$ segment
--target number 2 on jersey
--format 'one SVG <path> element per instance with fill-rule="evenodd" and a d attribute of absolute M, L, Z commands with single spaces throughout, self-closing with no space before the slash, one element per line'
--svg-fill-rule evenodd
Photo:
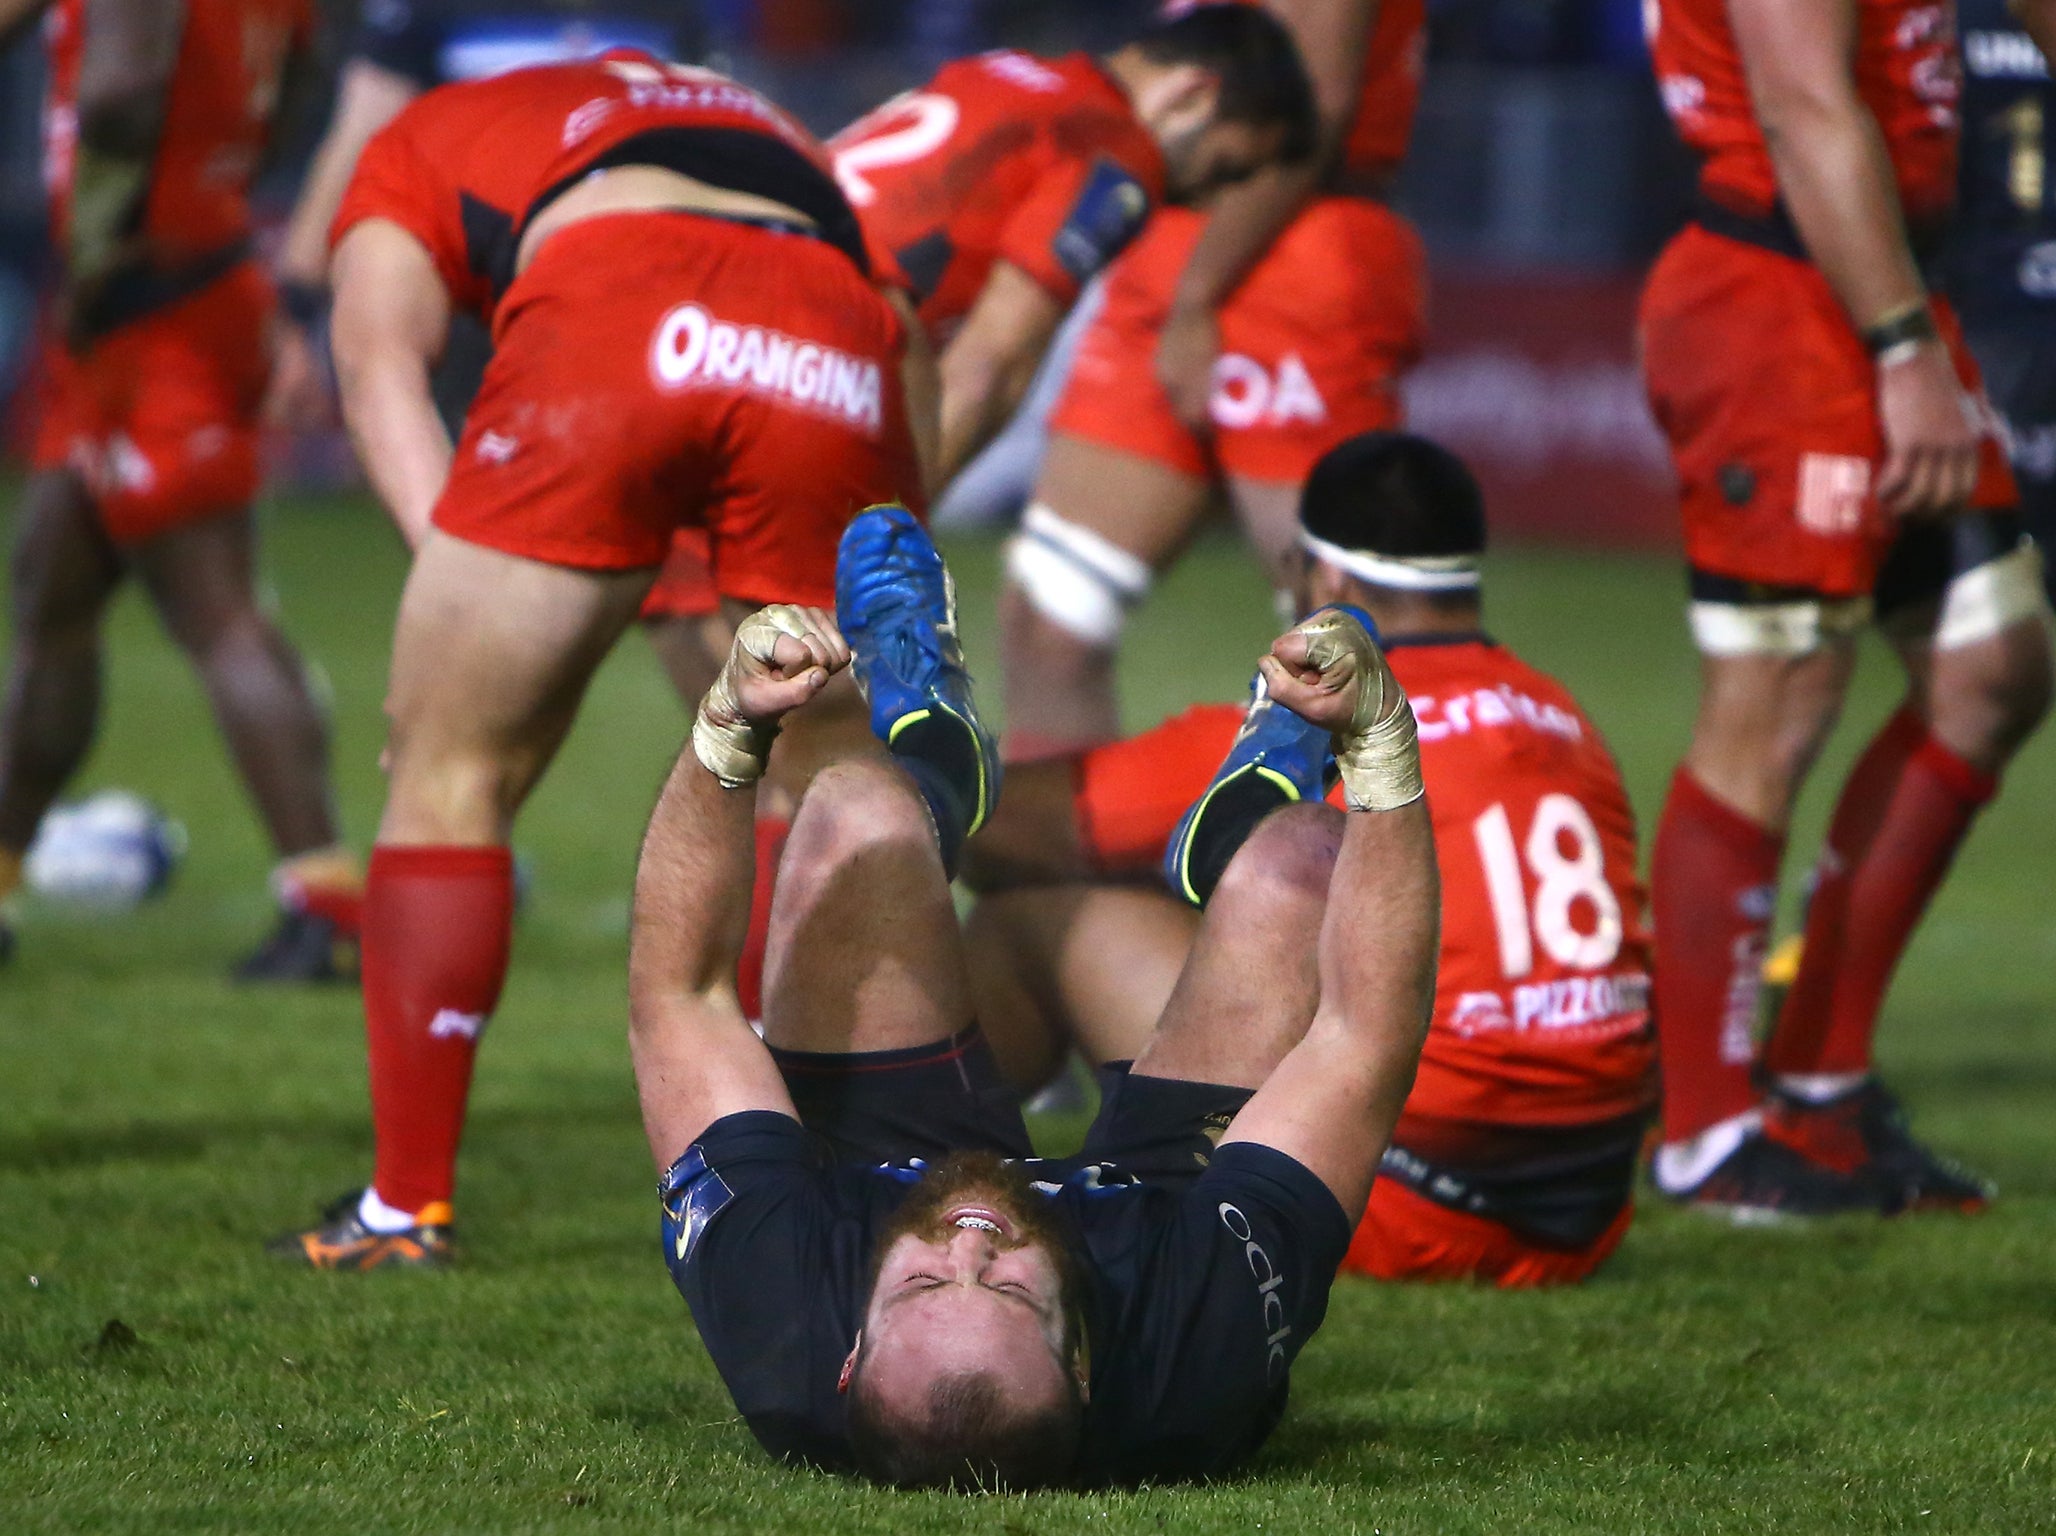
<path fill-rule="evenodd" d="M 1587 810 L 1573 796 L 1557 791 L 1540 797 L 1524 844 L 1518 848 L 1505 804 L 1497 802 L 1475 819 L 1472 829 L 1484 872 L 1497 935 L 1503 974 L 1510 982 L 1534 971 L 1536 941 L 1555 964 L 1586 971 L 1607 966 L 1617 956 L 1623 939 L 1620 902 L 1606 879 L 1603 844 Z M 1571 914 L 1580 897 L 1590 903 L 1597 920 L 1592 933 L 1579 932 Z M 1537 884 L 1531 905 L 1527 893 L 1522 856 Z"/>
<path fill-rule="evenodd" d="M 958 125 L 961 110 L 955 98 L 931 92 L 909 91 L 881 106 L 855 126 L 856 140 L 834 153 L 834 171 L 845 196 L 856 208 L 874 205 L 879 194 L 865 173 L 920 160 L 946 142 Z"/>

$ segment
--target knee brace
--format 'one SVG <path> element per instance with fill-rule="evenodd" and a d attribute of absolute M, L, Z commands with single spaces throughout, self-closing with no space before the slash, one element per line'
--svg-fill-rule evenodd
<path fill-rule="evenodd" d="M 1097 533 L 1062 519 L 1048 505 L 1036 502 L 1025 511 L 1020 530 L 1007 546 L 1006 567 L 1008 576 L 1042 617 L 1084 642 L 1102 649 L 1111 649 L 1120 636 L 1128 610 L 1146 594 L 1154 577 L 1147 563 Z"/>

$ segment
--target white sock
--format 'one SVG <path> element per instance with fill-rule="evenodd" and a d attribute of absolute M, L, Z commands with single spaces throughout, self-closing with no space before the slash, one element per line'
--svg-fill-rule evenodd
<path fill-rule="evenodd" d="M 390 1234 L 404 1231 L 416 1225 L 415 1214 L 398 1210 L 386 1204 L 371 1187 L 367 1187 L 359 1201 L 358 1218 L 367 1229 L 375 1233 Z"/>
<path fill-rule="evenodd" d="M 1786 1096 L 1810 1105 L 1819 1105 L 1839 1097 L 1863 1084 L 1869 1075 L 1865 1072 L 1846 1073 L 1780 1074 L 1775 1078 L 1777 1089 Z"/>
<path fill-rule="evenodd" d="M 1762 1127 L 1763 1115 L 1761 1109 L 1753 1108 L 1723 1120 L 1691 1137 L 1663 1144 L 1654 1155 L 1653 1171 L 1658 1187 L 1673 1194 L 1682 1194 L 1697 1185 L 1738 1148 L 1746 1136 Z"/>

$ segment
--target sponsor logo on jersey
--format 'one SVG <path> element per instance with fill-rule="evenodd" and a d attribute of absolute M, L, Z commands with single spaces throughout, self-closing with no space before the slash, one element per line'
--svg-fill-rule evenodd
<path fill-rule="evenodd" d="M 1032 56 L 1018 51 L 1001 49 L 992 51 L 980 56 L 979 63 L 985 70 L 1024 89 L 1044 93 L 1059 93 L 1064 87 L 1063 76 Z"/>
<path fill-rule="evenodd" d="M 1421 741 L 1434 742 L 1472 732 L 1518 725 L 1574 743 L 1584 738 L 1584 726 L 1575 713 L 1557 704 L 1540 701 L 1508 684 L 1478 689 L 1444 699 L 1431 696 L 1413 696 L 1411 700 Z"/>
<path fill-rule="evenodd" d="M 1086 282 L 1115 258 L 1141 229 L 1150 211 L 1150 196 L 1135 177 L 1109 159 L 1101 158 L 1095 163 L 1071 209 L 1052 241 L 1053 254 L 1069 275 L 1080 284 Z"/>
<path fill-rule="evenodd" d="M 1209 411 L 1216 425 L 1230 429 L 1245 429 L 1259 425 L 1282 426 L 1295 421 L 1318 423 L 1328 420 L 1327 407 L 1299 353 L 1288 352 L 1271 371 L 1262 362 L 1241 354 L 1225 353 L 1215 361 Z"/>
<path fill-rule="evenodd" d="M 1561 1031 L 1624 1023 L 1639 1024 L 1648 1011 L 1652 979 L 1644 972 L 1638 970 L 1573 976 L 1517 985 L 1508 992 L 1479 991 L 1462 993 L 1451 1013 L 1448 1028 L 1461 1035 L 1473 1036 L 1506 1031 Z"/>
<path fill-rule="evenodd" d="M 1288 1365 L 1285 1345 L 1295 1330 L 1286 1315 L 1285 1305 L 1280 1293 L 1284 1277 L 1265 1248 L 1254 1240 L 1252 1224 L 1238 1206 L 1222 1201 L 1216 1208 L 1224 1227 L 1243 1245 L 1244 1259 L 1257 1285 L 1265 1338 L 1267 1383 L 1274 1385 L 1283 1378 Z"/>
<path fill-rule="evenodd" d="M 882 426 L 883 375 L 879 362 L 764 327 L 736 324 L 719 319 L 695 303 L 676 306 L 661 321 L 651 343 L 650 368 L 659 387 L 669 391 L 712 386 L 736 388 L 835 419 L 875 438 Z"/>
<path fill-rule="evenodd" d="M 2036 80 L 2048 78 L 2048 63 L 2031 38 L 2023 32 L 2006 30 L 1973 30 L 1965 33 L 1963 39 L 1963 58 L 1969 73 L 1982 78 Z"/>
<path fill-rule="evenodd" d="M 687 1262 L 712 1219 L 733 1199 L 733 1191 L 708 1164 L 702 1147 L 696 1143 L 688 1149 L 666 1174 L 660 1189 L 671 1261 L 678 1263 Z"/>

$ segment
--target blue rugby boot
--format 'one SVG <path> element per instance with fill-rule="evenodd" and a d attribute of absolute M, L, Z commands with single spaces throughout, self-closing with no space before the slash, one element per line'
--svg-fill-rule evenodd
<path fill-rule="evenodd" d="M 984 823 L 997 800 L 1002 775 L 995 742 L 980 721 L 957 633 L 954 584 L 927 530 L 902 506 L 888 504 L 866 508 L 847 527 L 840 543 L 836 582 L 837 622 L 852 651 L 857 681 L 869 707 L 872 729 L 914 781 L 935 821 L 946 870 L 953 872 L 962 843 Z"/>
<path fill-rule="evenodd" d="M 1164 878 L 1174 894 L 1196 906 L 1203 906 L 1235 853 L 1265 815 L 1283 806 L 1323 798 L 1336 780 L 1337 773 L 1330 734 L 1272 700 L 1260 671 L 1252 682 L 1251 701 L 1233 746 L 1205 791 L 1181 819 L 1168 844 L 1163 863 Z M 1375 637 L 1377 629 L 1360 609 L 1344 608 Z"/>

